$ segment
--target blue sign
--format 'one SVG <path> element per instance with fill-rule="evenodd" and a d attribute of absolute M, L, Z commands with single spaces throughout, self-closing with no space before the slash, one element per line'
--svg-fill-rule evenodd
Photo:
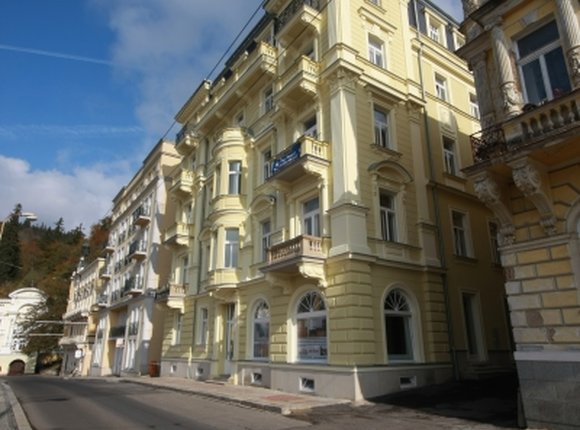
<path fill-rule="evenodd" d="M 278 158 L 273 161 L 272 166 L 272 174 L 274 175 L 300 158 L 300 149 L 301 143 L 296 141 L 290 148 L 288 152 L 284 153 Z"/>

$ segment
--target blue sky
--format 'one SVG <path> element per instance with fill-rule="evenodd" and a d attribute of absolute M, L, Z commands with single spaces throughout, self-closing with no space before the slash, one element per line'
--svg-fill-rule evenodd
<path fill-rule="evenodd" d="M 0 220 L 7 216 L 17 202 L 23 203 L 24 210 L 38 213 L 40 223 L 52 224 L 62 216 L 68 229 L 82 223 L 86 228 L 108 213 L 113 197 L 138 169 L 145 155 L 170 127 L 175 113 L 212 68 L 242 27 L 260 5 L 259 0 L 36 0 L 7 0 L 0 3 Z M 459 19 L 461 15 L 460 0 L 435 0 L 436 4 Z M 177 130 L 173 127 L 168 137 L 172 138 Z"/>

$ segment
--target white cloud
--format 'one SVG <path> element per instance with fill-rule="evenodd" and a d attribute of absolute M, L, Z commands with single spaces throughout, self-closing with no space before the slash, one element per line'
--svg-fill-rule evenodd
<path fill-rule="evenodd" d="M 54 170 L 32 170 L 29 164 L 23 160 L 0 155 L 0 218 L 4 218 L 9 214 L 17 203 L 21 203 L 25 212 L 33 212 L 39 217 L 38 222 L 51 226 L 60 218 L 64 219 L 66 229 L 70 229 L 82 224 L 84 228 L 85 233 L 89 233 L 89 227 L 108 213 L 111 207 L 111 200 L 119 190 L 130 178 L 128 165 L 96 165 L 74 169 L 72 174 L 67 174 Z"/>

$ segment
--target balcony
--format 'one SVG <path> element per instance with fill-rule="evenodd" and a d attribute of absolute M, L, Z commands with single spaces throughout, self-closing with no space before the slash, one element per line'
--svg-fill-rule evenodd
<path fill-rule="evenodd" d="M 172 184 L 169 191 L 178 197 L 185 198 L 191 195 L 193 190 L 194 178 L 194 172 L 186 169 L 182 169 L 173 179 Z"/>
<path fill-rule="evenodd" d="M 277 37 L 282 40 L 289 41 L 294 40 L 302 34 L 305 30 L 309 29 L 318 32 L 320 27 L 321 21 L 320 11 L 322 10 L 322 5 L 323 1 L 319 0 L 294 0 L 277 16 L 276 29 Z"/>
<path fill-rule="evenodd" d="M 124 338 L 126 329 L 126 328 L 125 324 L 120 326 L 115 326 L 110 328 L 109 335 L 109 339 L 111 339 Z"/>
<path fill-rule="evenodd" d="M 296 272 L 300 272 L 300 266 L 306 263 L 318 265 L 323 265 L 325 259 L 327 255 L 322 238 L 312 236 L 302 235 L 292 239 L 273 245 L 269 248 L 267 265 L 260 269 L 263 272 L 284 272 L 289 273 Z"/>
<path fill-rule="evenodd" d="M 128 258 L 133 260 L 140 261 L 144 260 L 147 256 L 146 246 L 145 245 L 145 241 L 141 240 L 131 242 L 129 249 Z"/>
<path fill-rule="evenodd" d="M 126 280 L 121 293 L 121 297 L 138 295 L 143 293 L 143 282 L 141 277 L 135 276 Z"/>
<path fill-rule="evenodd" d="M 180 284 L 168 283 L 164 288 L 159 289 L 156 295 L 156 301 L 160 303 L 164 303 L 170 308 L 183 310 L 184 306 L 184 299 L 186 294 L 187 288 L 187 284 Z"/>
<path fill-rule="evenodd" d="M 107 241 L 107 243 L 103 249 L 102 252 L 103 255 L 107 255 L 113 253 L 115 250 L 115 246 L 109 241 Z"/>
<path fill-rule="evenodd" d="M 104 267 L 100 270 L 99 274 L 99 278 L 103 280 L 110 280 L 112 276 L 111 270 L 109 268 L 105 267 Z"/>
<path fill-rule="evenodd" d="M 87 341 L 84 335 L 72 335 L 70 336 L 63 336 L 63 337 L 59 339 L 58 344 L 61 346 L 65 346 L 80 345 L 86 343 Z"/>
<path fill-rule="evenodd" d="M 191 238 L 193 240 L 193 226 L 189 224 L 179 222 L 174 224 L 166 230 L 162 236 L 162 243 L 167 246 L 176 248 L 181 247 L 185 247 L 189 246 Z"/>
<path fill-rule="evenodd" d="M 260 41 L 253 45 L 240 56 L 232 66 L 234 73 L 233 79 L 237 78 L 237 82 L 234 81 L 232 84 L 238 86 L 238 91 L 244 89 L 248 88 L 256 84 L 259 79 L 265 74 L 270 77 L 276 75 L 277 67 L 277 49 L 264 41 Z"/>
<path fill-rule="evenodd" d="M 95 313 L 102 309 L 107 307 L 109 302 L 108 301 L 108 295 L 106 294 L 102 294 L 97 297 L 96 302 L 91 305 L 91 312 Z"/>
<path fill-rule="evenodd" d="M 317 96 L 318 92 L 320 69 L 319 63 L 306 56 L 302 55 L 282 74 L 279 81 L 275 98 L 276 103 L 296 108 L 305 103 L 305 97 L 311 99 Z"/>
<path fill-rule="evenodd" d="M 310 175 L 321 176 L 325 174 L 330 163 L 330 148 L 328 143 L 319 141 L 310 136 L 303 136 L 289 147 L 277 155 L 271 162 L 271 175 L 269 179 L 274 179 L 291 182 L 310 174 Z"/>
<path fill-rule="evenodd" d="M 524 148 L 528 149 L 538 146 L 547 146 L 574 135 L 580 125 L 580 89 L 563 96 L 544 103 L 539 106 L 528 106 L 523 113 L 502 123 L 474 134 L 470 138 L 475 163 L 482 163 L 504 155 L 508 156 L 512 153 Z"/>
<path fill-rule="evenodd" d="M 149 224 L 151 220 L 150 214 L 150 210 L 142 206 L 139 206 L 132 214 L 132 219 L 133 225 L 137 225 L 143 227 Z"/>
<path fill-rule="evenodd" d="M 184 156 L 188 154 L 196 148 L 199 144 L 199 139 L 197 134 L 192 127 L 187 123 L 176 135 L 176 139 L 175 148 L 178 153 Z"/>

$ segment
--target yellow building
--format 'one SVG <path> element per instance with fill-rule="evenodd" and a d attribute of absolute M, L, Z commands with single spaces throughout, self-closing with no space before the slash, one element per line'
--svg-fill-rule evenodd
<path fill-rule="evenodd" d="M 501 258 L 505 268 L 508 299 L 516 349 L 515 354 L 525 413 L 529 426 L 556 429 L 580 428 L 578 400 L 580 365 L 580 297 L 578 289 L 580 276 L 579 222 L 580 218 L 580 150 L 579 145 L 580 95 L 580 7 L 577 1 L 563 0 L 498 1 L 464 0 L 465 20 L 462 26 L 468 43 L 459 51 L 474 71 L 484 130 L 472 136 L 474 164 L 463 171 L 474 181 L 477 195 L 495 214 L 500 224 Z"/>
<path fill-rule="evenodd" d="M 162 325 L 154 301 L 160 280 L 166 278 L 169 270 L 170 257 L 167 251 L 160 243 L 160 232 L 166 228 L 165 219 L 173 217 L 172 201 L 166 198 L 166 176 L 181 160 L 172 143 L 161 140 L 146 157 L 141 168 L 126 186 L 121 189 L 113 201 L 111 228 L 105 252 L 107 256 L 99 277 L 104 280 L 103 293 L 98 299 L 95 307 L 97 322 L 92 358 L 91 375 L 145 374 L 149 372 L 150 361 L 158 362 L 160 356 L 160 342 L 155 339 L 161 336 Z"/>
<path fill-rule="evenodd" d="M 511 366 L 508 324 L 495 238 L 497 225 L 491 212 L 478 201 L 460 169 L 472 163 L 468 136 L 480 128 L 472 77 L 465 63 L 451 52 L 464 40 L 452 18 L 428 1 L 362 0 L 321 1 L 307 0 L 266 0 L 264 16 L 227 62 L 217 80 L 202 82 L 175 117 L 183 127 L 176 139 L 176 149 L 184 158 L 173 172 L 170 193 L 178 204 L 174 224 L 165 231 L 162 242 L 173 251 L 172 274 L 156 301 L 166 307 L 161 374 L 203 379 L 224 377 L 237 384 L 254 384 L 286 391 L 355 399 L 368 398 L 407 388 L 448 380 L 452 376 L 474 377 Z"/>
<path fill-rule="evenodd" d="M 104 258 L 98 258 L 87 264 L 82 256 L 76 269 L 72 274 L 66 311 L 62 317 L 64 323 L 63 336 L 58 342 L 63 351 L 61 371 L 62 375 L 76 374 L 81 375 L 88 375 L 91 367 L 92 357 L 92 351 L 96 327 L 95 313 L 91 311 L 97 303 L 102 290 L 102 280 L 100 276 L 105 263 Z"/>

